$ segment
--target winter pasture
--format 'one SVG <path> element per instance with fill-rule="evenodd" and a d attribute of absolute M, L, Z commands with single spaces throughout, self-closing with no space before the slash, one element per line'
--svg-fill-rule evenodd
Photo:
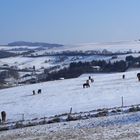
<path fill-rule="evenodd" d="M 126 79 L 122 79 L 122 75 L 125 73 L 98 74 L 84 74 L 77 78 L 73 79 L 67 79 L 47 82 L 29 85 L 15 87 L 7 89 L 0 90 L 0 111 L 6 110 L 7 114 L 7 121 L 16 121 L 21 120 L 23 114 L 24 114 L 25 120 L 30 119 L 45 117 L 66 113 L 68 113 L 72 106 L 73 112 L 89 111 L 94 109 L 105 108 L 116 107 L 121 106 L 121 98 L 123 95 L 124 101 L 124 105 L 131 105 L 140 103 L 139 96 L 140 98 L 140 81 L 139 83 L 136 76 L 139 70 L 136 71 L 131 71 L 125 72 Z M 83 84 L 87 80 L 89 75 L 94 79 L 94 83 L 90 83 L 90 88 L 83 88 Z M 41 94 L 32 95 L 32 91 L 34 90 L 37 92 L 38 89 L 43 89 Z"/>

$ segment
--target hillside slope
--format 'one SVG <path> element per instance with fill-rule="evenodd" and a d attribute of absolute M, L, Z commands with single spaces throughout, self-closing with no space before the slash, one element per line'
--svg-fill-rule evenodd
<path fill-rule="evenodd" d="M 65 113 L 69 112 L 70 107 L 73 107 L 73 112 L 88 111 L 101 108 L 110 107 L 121 106 L 121 97 L 124 96 L 124 105 L 140 104 L 139 98 L 140 94 L 139 92 L 140 88 L 140 84 L 137 79 L 136 75 L 138 71 L 129 71 L 125 73 L 127 79 L 122 79 L 122 73 L 102 74 L 91 74 L 95 81 L 94 83 L 91 83 L 91 87 L 83 89 L 82 84 L 87 80 L 89 75 L 85 74 L 78 78 L 72 79 L 62 80 L 47 82 L 42 83 L 16 87 L 2 90 L 0 90 L 0 111 L 4 110 L 7 112 L 7 116 L 8 120 L 20 120 L 23 113 L 26 119 L 30 119 L 59 114 Z M 33 90 L 37 91 L 39 89 L 43 89 L 41 94 L 32 95 Z"/>

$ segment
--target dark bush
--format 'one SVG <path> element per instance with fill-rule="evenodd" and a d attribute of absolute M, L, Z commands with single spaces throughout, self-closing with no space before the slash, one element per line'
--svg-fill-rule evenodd
<path fill-rule="evenodd" d="M 108 114 L 108 110 L 105 110 L 100 112 L 96 114 L 95 113 L 95 117 L 100 117 L 109 115 Z"/>
<path fill-rule="evenodd" d="M 16 122 L 15 127 L 16 128 L 22 128 L 24 126 L 22 122 Z"/>
<path fill-rule="evenodd" d="M 140 111 L 140 107 L 136 106 L 138 107 L 133 107 L 129 108 L 129 110 L 127 111 L 131 112 L 135 112 Z"/>
<path fill-rule="evenodd" d="M 47 124 L 54 123 L 60 122 L 60 118 L 56 117 L 57 118 L 54 118 L 50 120 L 46 123 L 49 123 Z"/>
<path fill-rule="evenodd" d="M 81 118 L 81 116 L 74 116 L 68 115 L 67 119 L 65 120 L 68 121 L 74 121 L 82 119 Z"/>

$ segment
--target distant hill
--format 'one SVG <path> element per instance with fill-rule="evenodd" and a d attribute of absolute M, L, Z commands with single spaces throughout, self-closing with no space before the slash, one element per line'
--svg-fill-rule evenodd
<path fill-rule="evenodd" d="M 55 44 L 40 42 L 31 42 L 21 41 L 18 41 L 14 42 L 8 43 L 8 46 L 32 46 L 30 47 L 34 46 L 47 47 L 49 48 L 54 47 L 60 47 L 64 45 L 60 44 Z"/>

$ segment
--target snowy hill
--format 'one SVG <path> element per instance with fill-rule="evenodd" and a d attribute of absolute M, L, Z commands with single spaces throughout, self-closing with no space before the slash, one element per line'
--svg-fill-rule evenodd
<path fill-rule="evenodd" d="M 137 73 L 140 72 L 140 67 L 131 67 L 126 72 L 120 73 L 88 74 L 84 74 L 77 78 L 71 79 L 66 79 L 60 78 L 63 80 L 52 81 L 28 85 L 19 86 L 0 90 L 0 112 L 4 110 L 7 114 L 7 120 L 5 124 L 0 126 L 3 128 L 6 126 L 9 129 L 13 129 L 18 123 L 14 121 L 22 121 L 26 126 L 32 123 L 40 124 L 42 120 L 46 119 L 47 123 L 57 115 L 61 114 L 60 117 L 60 123 L 43 125 L 21 129 L 5 131 L 0 134 L 0 139 L 6 137 L 6 139 L 12 139 L 17 138 L 21 139 L 34 136 L 42 136 L 47 139 L 57 136 L 61 139 L 65 134 L 65 138 L 81 135 L 80 140 L 83 134 L 85 135 L 85 140 L 87 135 L 92 139 L 98 135 L 101 135 L 100 140 L 107 136 L 108 138 L 123 137 L 124 133 L 124 129 L 128 128 L 128 135 L 133 134 L 133 138 L 137 136 L 137 132 L 133 133 L 133 128 L 138 130 L 140 117 L 139 116 L 140 112 L 130 113 L 134 111 L 129 109 L 135 109 L 131 105 L 140 105 L 139 97 L 140 83 L 137 78 Z M 116 61 L 125 60 L 127 56 L 140 57 L 140 41 L 125 41 L 123 42 L 94 43 L 69 45 L 62 46 L 58 48 L 44 49 L 40 49 L 36 46 L 32 47 L 26 46 L 17 46 L 9 47 L 1 46 L 0 49 L 9 52 L 16 53 L 17 56 L 13 57 L 5 58 L 0 59 L 0 63 L 1 71 L 5 70 L 5 68 L 13 68 L 19 71 L 20 76 L 30 75 L 33 79 L 32 70 L 34 65 L 38 74 L 42 73 L 45 68 L 60 66 L 60 68 L 66 67 L 72 62 L 86 61 L 90 62 L 93 60 L 103 60 L 112 62 Z M 69 113 L 71 106 L 73 115 L 82 115 L 82 119 L 74 122 L 66 122 L 67 113 Z M 54 55 L 64 51 L 68 52 L 71 51 L 82 51 L 88 53 L 85 55 L 73 55 L 67 56 L 63 55 Z M 103 108 L 108 108 L 109 112 L 106 117 L 95 117 Z M 90 75 L 94 79 L 94 83 L 90 83 L 90 88 L 83 88 L 83 82 L 84 84 Z M 124 107 L 121 112 L 119 112 L 112 114 L 114 107 L 122 107 L 122 96 L 124 100 Z M 106 52 L 117 53 L 114 55 L 103 55 L 99 53 L 103 51 Z M 41 94 L 33 95 L 33 89 L 37 93 L 38 88 L 42 90 Z M 94 50 L 100 54 L 86 55 Z M 125 79 L 121 79 L 123 74 L 125 74 Z M 102 130 L 106 130 L 102 135 Z M 27 56 L 23 55 L 27 52 Z M 49 53 L 53 55 L 45 55 Z M 91 130 L 95 130 L 93 134 Z M 114 137 L 111 136 L 115 133 Z M 86 120 L 83 120 L 85 116 Z M 71 135 L 67 134 L 71 133 Z"/>
<path fill-rule="evenodd" d="M 60 80 L 29 85 L 0 90 L 0 111 L 5 110 L 8 116 L 8 120 L 20 120 L 23 114 L 25 115 L 25 119 L 30 119 L 37 118 L 59 114 L 65 113 L 69 112 L 70 107 L 73 107 L 73 112 L 88 111 L 95 109 L 104 108 L 110 107 L 121 106 L 121 97 L 124 96 L 124 105 L 140 104 L 139 98 L 139 94 L 140 84 L 137 79 L 136 75 L 138 71 L 129 71 L 125 73 L 127 79 L 122 79 L 122 73 L 102 74 L 91 74 L 95 81 L 94 83 L 91 83 L 91 87 L 83 89 L 82 85 L 87 79 L 89 75 L 85 74 L 78 78 L 65 80 Z M 33 96 L 32 93 L 33 90 L 37 91 L 38 89 L 42 89 L 42 93 Z"/>
<path fill-rule="evenodd" d="M 11 66 L 15 66 L 19 69 L 28 69 L 34 66 L 36 67 L 36 69 L 40 71 L 43 68 L 49 68 L 54 66 L 58 66 L 62 68 L 69 65 L 69 63 L 74 62 L 83 61 L 81 62 L 87 61 L 98 60 L 102 60 L 111 61 L 112 59 L 112 55 L 106 55 L 104 54 L 112 53 L 116 53 L 117 58 L 112 61 L 116 61 L 125 60 L 126 56 L 132 55 L 132 56 L 136 57 L 140 56 L 140 41 L 122 41 L 120 42 L 115 42 L 95 43 L 88 43 L 78 44 L 66 45 L 58 47 L 48 48 L 45 47 L 43 48 L 39 46 L 31 46 L 33 47 L 27 46 L 11 46 L 13 47 L 7 46 L 0 46 L 0 50 L 1 50 L 14 53 L 19 56 L 0 59 L 0 66 L 6 65 Z M 63 52 L 76 52 L 78 51 L 82 51 L 83 53 L 81 56 L 80 53 L 75 56 L 75 54 L 70 56 L 63 54 Z M 87 54 L 92 52 L 93 54 L 91 55 L 87 55 Z M 57 53 L 61 53 L 61 55 L 54 55 Z M 86 53 L 85 55 L 83 54 Z M 31 57 L 26 57 L 29 56 Z"/>

